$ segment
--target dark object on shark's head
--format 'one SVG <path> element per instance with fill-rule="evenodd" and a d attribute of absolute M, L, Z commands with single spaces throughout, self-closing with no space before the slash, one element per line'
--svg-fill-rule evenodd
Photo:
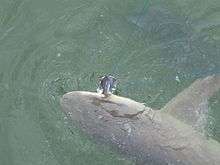
<path fill-rule="evenodd" d="M 97 90 L 99 92 L 100 92 L 105 95 L 109 95 L 112 94 L 116 87 L 116 78 L 110 75 L 106 75 L 102 77 L 101 77 L 99 82 L 99 86 Z"/>

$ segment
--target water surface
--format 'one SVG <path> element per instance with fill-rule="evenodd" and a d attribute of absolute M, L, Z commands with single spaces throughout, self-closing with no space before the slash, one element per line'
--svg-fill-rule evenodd
<path fill-rule="evenodd" d="M 0 164 L 9 165 L 43 165 L 58 164 L 67 165 L 76 164 L 113 165 L 132 164 L 135 163 L 125 158 L 110 148 L 96 144 L 73 126 L 67 123 L 65 116 L 60 110 L 59 99 L 64 93 L 74 90 L 87 90 L 92 91 L 96 90 L 97 77 L 109 72 L 119 79 L 119 94 L 137 100 L 155 108 L 160 108 L 173 97 L 196 79 L 212 74 L 219 74 L 220 68 L 220 0 L 187 0 L 183 1 L 169 0 L 164 1 L 160 0 L 129 0 L 125 1 L 111 0 L 23 0 L 0 0 Z M 210 109 L 214 124 L 210 128 L 210 135 L 220 141 L 220 94 L 216 94 L 211 100 Z"/>

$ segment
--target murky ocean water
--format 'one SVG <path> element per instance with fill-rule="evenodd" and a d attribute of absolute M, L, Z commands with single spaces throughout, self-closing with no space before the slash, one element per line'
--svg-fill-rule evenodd
<path fill-rule="evenodd" d="M 183 1 L 169 0 L 129 0 L 125 1 L 109 0 L 0 0 L 0 165 L 43 165 L 58 164 L 62 165 L 83 164 L 99 165 L 134 164 L 107 146 L 98 145 L 67 123 L 65 116 L 60 110 L 59 99 L 64 93 L 74 90 L 83 90 L 96 91 L 97 77 L 109 72 L 119 79 L 119 94 L 146 103 L 149 107 L 160 108 L 197 78 L 204 77 L 211 74 L 220 74 L 220 0 L 187 0 Z M 220 93 L 217 93 L 210 101 L 210 116 L 215 119 L 210 134 L 220 142 Z"/>

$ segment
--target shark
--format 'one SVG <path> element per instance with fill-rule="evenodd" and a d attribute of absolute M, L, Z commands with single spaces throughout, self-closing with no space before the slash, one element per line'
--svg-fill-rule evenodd
<path fill-rule="evenodd" d="M 126 157 L 132 160 L 138 165 L 176 164 L 181 165 L 204 165 L 209 164 L 216 165 L 220 165 L 220 143 L 212 138 L 208 138 L 201 132 L 196 129 L 199 125 L 202 116 L 208 113 L 208 99 L 220 90 L 220 75 L 211 75 L 204 78 L 197 79 L 188 87 L 174 97 L 160 110 L 155 110 L 131 99 L 124 97 L 112 94 L 107 97 L 101 93 L 85 91 L 74 91 L 64 94 L 60 100 L 61 108 L 71 122 L 87 135 L 99 143 L 105 144 L 110 146 L 118 152 L 123 154 Z"/>

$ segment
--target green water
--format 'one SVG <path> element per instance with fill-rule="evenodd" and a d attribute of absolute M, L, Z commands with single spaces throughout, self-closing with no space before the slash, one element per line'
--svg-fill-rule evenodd
<path fill-rule="evenodd" d="M 220 72 L 220 0 L 214 0 L 133 0 L 0 0 L 0 165 L 81 165 L 85 164 L 98 165 L 113 165 L 134 164 L 110 148 L 98 145 L 67 123 L 65 116 L 60 110 L 59 99 L 64 93 L 74 90 L 83 90 L 96 91 L 97 77 L 109 72 L 119 79 L 119 94 L 137 100 L 155 108 L 160 108 L 173 97 L 197 78 Z M 220 94 L 216 94 L 211 100 L 211 114 L 215 119 L 215 123 L 212 129 L 212 136 L 220 142 L 220 102 Z"/>

